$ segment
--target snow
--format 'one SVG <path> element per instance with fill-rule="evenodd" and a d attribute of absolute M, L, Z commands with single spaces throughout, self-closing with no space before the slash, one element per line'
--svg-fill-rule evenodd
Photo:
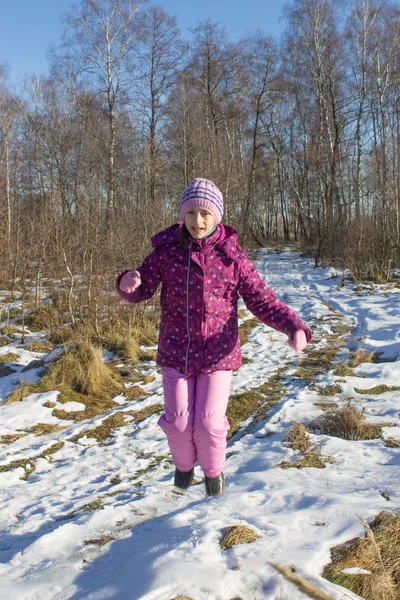
<path fill-rule="evenodd" d="M 229 441 L 225 493 L 217 498 L 206 497 L 200 468 L 196 467 L 195 476 L 200 482 L 182 494 L 172 486 L 173 471 L 164 434 L 157 425 L 158 412 L 136 423 L 128 413 L 123 427 L 118 428 L 105 443 L 84 434 L 76 443 L 69 439 L 79 433 L 87 433 L 113 412 L 138 410 L 162 402 L 161 375 L 153 360 L 147 362 L 146 374 L 156 376 L 153 382 L 140 386 L 153 394 L 135 403 L 118 395 L 116 408 L 90 421 L 62 421 L 52 415 L 53 403 L 65 411 L 84 409 L 79 403 L 58 404 L 58 391 L 31 395 L 18 403 L 0 406 L 0 436 L 26 433 L 37 423 L 57 424 L 64 428 L 41 437 L 29 433 L 10 444 L 1 444 L 0 467 L 19 459 L 29 459 L 35 468 L 27 478 L 23 466 L 0 473 L 0 550 L 1 598 L 5 600 L 167 600 L 183 595 L 195 600 L 266 599 L 302 600 L 304 596 L 267 564 L 295 565 L 296 573 L 316 583 L 335 599 L 357 599 L 356 595 L 321 578 L 322 569 L 330 560 L 330 548 L 365 533 L 357 515 L 369 520 L 382 510 L 398 510 L 400 498 L 400 449 L 383 445 L 383 440 L 349 441 L 315 433 L 309 436 L 324 457 L 333 458 L 324 468 L 283 469 L 276 465 L 281 461 L 294 461 L 296 453 L 284 444 L 285 433 L 294 420 L 307 424 L 323 414 L 315 402 L 328 401 L 344 407 L 350 401 L 373 423 L 384 423 L 383 436 L 400 440 L 400 390 L 390 390 L 377 395 L 372 389 L 379 385 L 400 386 L 400 288 L 396 286 L 342 285 L 334 269 L 313 268 L 311 260 L 289 251 L 277 253 L 264 250 L 257 254 L 256 267 L 270 286 L 312 327 L 316 349 L 329 346 L 329 337 L 339 322 L 353 326 L 337 359 L 346 360 L 350 352 L 378 350 L 382 363 L 364 363 L 353 369 L 356 377 L 336 377 L 331 370 L 306 381 L 294 376 L 300 356 L 288 347 L 284 336 L 260 324 L 254 329 L 242 351 L 251 361 L 233 375 L 232 394 L 261 385 L 284 366 L 285 396 L 255 425 L 243 428 Z M 5 399 L 19 380 L 35 381 L 40 377 L 36 368 L 21 374 L 21 368 L 39 355 L 9 344 L 0 353 L 15 352 L 20 356 L 15 373 L 0 379 L 0 399 Z M 259 536 L 256 542 L 222 550 L 218 544 L 225 527 L 240 524 L 251 527 Z M 321 397 L 317 386 L 330 386 L 339 382 L 342 390 L 331 397 Z M 57 442 L 65 442 L 59 450 L 45 458 L 40 455 Z M 102 538 L 111 539 L 101 547 L 94 542 Z M 370 394 L 359 394 L 353 389 L 371 390 Z"/>

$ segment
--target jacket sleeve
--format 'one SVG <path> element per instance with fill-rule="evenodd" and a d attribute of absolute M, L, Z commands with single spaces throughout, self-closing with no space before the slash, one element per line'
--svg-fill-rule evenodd
<path fill-rule="evenodd" d="M 161 273 L 159 267 L 159 259 L 157 249 L 154 249 L 152 253 L 145 258 L 142 264 L 137 270 L 139 271 L 141 278 L 141 283 L 135 291 L 131 293 L 127 293 L 121 290 L 119 286 L 120 281 L 123 275 L 132 270 L 123 270 L 118 276 L 116 282 L 116 289 L 119 295 L 126 300 L 133 303 L 137 303 L 151 298 L 155 293 L 161 281 Z"/>
<path fill-rule="evenodd" d="M 311 331 L 292 310 L 281 301 L 271 289 L 269 289 L 265 282 L 257 272 L 251 260 L 245 258 L 240 264 L 239 286 L 238 290 L 244 301 L 247 307 L 260 321 L 291 338 L 297 330 L 302 329 L 305 333 L 308 343 L 312 336 Z"/>

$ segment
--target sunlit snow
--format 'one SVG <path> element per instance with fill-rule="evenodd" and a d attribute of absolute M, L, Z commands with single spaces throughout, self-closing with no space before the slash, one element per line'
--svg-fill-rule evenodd
<path fill-rule="evenodd" d="M 297 572 L 322 588 L 335 599 L 356 599 L 354 594 L 321 578 L 321 572 L 330 559 L 330 548 L 365 533 L 357 515 L 368 521 L 381 511 L 400 509 L 400 448 L 384 446 L 383 439 L 348 441 L 314 432 L 310 437 L 323 456 L 333 459 L 323 468 L 283 469 L 276 465 L 282 460 L 292 461 L 296 453 L 284 444 L 285 433 L 293 420 L 308 424 L 321 415 L 319 387 L 339 385 L 342 390 L 326 400 L 341 406 L 351 403 L 372 423 L 384 423 L 383 437 L 400 441 L 400 391 L 373 392 L 377 385 L 400 386 L 400 285 L 341 285 L 341 277 L 333 269 L 313 268 L 313 261 L 291 252 L 264 252 L 257 253 L 256 266 L 271 288 L 303 318 L 314 332 L 315 348 L 324 348 L 339 322 L 355 328 L 347 335 L 338 360 L 346 361 L 355 350 L 377 351 L 380 363 L 363 363 L 354 368 L 355 376 L 337 377 L 332 370 L 319 375 L 312 381 L 294 376 L 301 357 L 287 346 L 285 337 L 261 324 L 253 330 L 242 352 L 251 361 L 233 375 L 232 394 L 261 385 L 284 366 L 285 395 L 258 424 L 243 423 L 241 430 L 229 441 L 225 494 L 218 498 L 206 497 L 200 468 L 194 472 L 199 482 L 182 495 L 172 486 L 173 471 L 164 434 L 157 425 L 158 413 L 134 423 L 131 417 L 103 444 L 87 436 L 71 442 L 71 436 L 91 429 L 115 411 L 131 411 L 162 402 L 161 376 L 155 363 L 149 362 L 146 374 L 155 376 L 155 381 L 142 386 L 153 394 L 136 403 L 118 396 L 118 407 L 88 422 L 61 421 L 51 414 L 59 392 L 31 395 L 20 402 L 0 407 L 0 436 L 25 433 L 37 423 L 57 424 L 65 428 L 47 435 L 26 434 L 11 443 L 1 444 L 0 467 L 25 458 L 35 460 L 35 470 L 27 477 L 23 466 L 0 473 L 0 567 L 2 600 L 167 600 L 182 595 L 194 600 L 267 599 L 303 600 L 304 596 L 267 564 L 295 565 Z M 0 379 L 0 399 L 4 400 L 18 381 L 37 381 L 37 369 L 21 373 L 21 369 L 38 355 L 11 344 L 0 349 L 0 353 L 16 352 L 20 357 L 15 373 Z M 253 543 L 222 550 L 219 545 L 223 529 L 238 523 L 252 528 L 260 537 Z M 37 457 L 60 440 L 65 445 L 49 457 Z M 80 410 L 84 405 L 58 405 L 64 410 Z M 372 393 L 360 394 L 354 389 L 367 390 Z"/>

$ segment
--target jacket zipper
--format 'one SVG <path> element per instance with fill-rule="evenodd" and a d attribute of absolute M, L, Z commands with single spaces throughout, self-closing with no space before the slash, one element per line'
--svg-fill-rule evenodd
<path fill-rule="evenodd" d="M 188 269 L 187 273 L 186 296 L 186 306 L 187 312 L 186 321 L 187 327 L 188 341 L 186 353 L 185 366 L 185 373 L 189 372 L 188 371 L 188 359 L 190 343 L 190 339 L 189 318 L 189 286 L 190 268 L 191 254 L 191 250 L 192 242 L 190 242 L 189 248 Z"/>

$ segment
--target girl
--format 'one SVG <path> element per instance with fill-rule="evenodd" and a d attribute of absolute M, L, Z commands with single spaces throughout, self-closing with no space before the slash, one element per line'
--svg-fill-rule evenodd
<path fill-rule="evenodd" d="M 249 310 L 262 322 L 287 335 L 289 347 L 300 351 L 304 349 L 311 337 L 311 331 L 274 293 L 257 273 L 246 253 L 237 243 L 237 231 L 221 223 L 223 212 L 223 196 L 217 186 L 207 179 L 196 178 L 185 188 L 180 201 L 180 221 L 151 238 L 153 250 L 136 271 L 123 271 L 117 279 L 117 292 L 129 302 L 138 302 L 151 298 L 161 282 L 161 318 L 157 362 L 162 368 L 165 410 L 158 423 L 167 435 L 175 468 L 174 485 L 182 489 L 188 488 L 193 480 L 194 466 L 197 461 L 204 471 L 206 494 L 218 497 L 224 490 L 224 473 L 226 438 L 229 424 L 225 414 L 228 402 L 232 370 L 240 368 L 242 361 L 238 331 L 237 303 L 240 295 Z"/>

